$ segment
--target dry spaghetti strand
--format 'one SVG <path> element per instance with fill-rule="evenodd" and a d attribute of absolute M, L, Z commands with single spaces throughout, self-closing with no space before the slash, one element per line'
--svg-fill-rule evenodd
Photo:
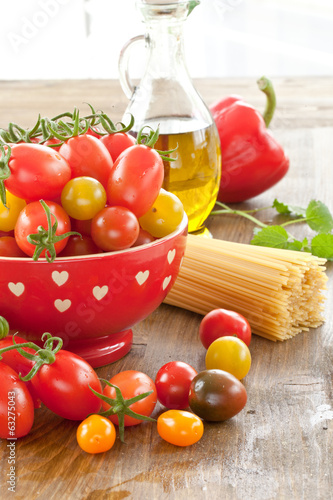
<path fill-rule="evenodd" d="M 271 340 L 286 340 L 303 331 L 320 326 L 324 320 L 323 314 L 327 276 L 325 272 L 325 260 L 307 253 L 249 245 L 221 240 L 188 235 L 187 245 L 183 262 L 178 278 L 165 300 L 166 303 L 193 311 L 203 315 L 216 308 L 232 309 L 244 315 L 248 320 L 254 333 Z"/>

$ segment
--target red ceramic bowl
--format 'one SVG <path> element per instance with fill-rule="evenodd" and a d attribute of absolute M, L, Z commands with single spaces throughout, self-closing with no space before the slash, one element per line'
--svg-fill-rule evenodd
<path fill-rule="evenodd" d="M 186 214 L 178 230 L 165 237 L 148 244 L 121 251 L 86 256 L 58 258 L 52 263 L 40 258 L 36 263 L 30 259 L 0 257 L 0 314 L 6 318 L 12 331 L 18 331 L 21 336 L 38 343 L 43 333 L 48 332 L 63 339 L 63 347 L 78 354 L 84 358 L 94 367 L 101 366 L 117 360 L 130 350 L 132 342 L 132 332 L 130 328 L 153 312 L 162 302 L 176 279 L 185 249 L 187 230 L 187 219 Z"/>

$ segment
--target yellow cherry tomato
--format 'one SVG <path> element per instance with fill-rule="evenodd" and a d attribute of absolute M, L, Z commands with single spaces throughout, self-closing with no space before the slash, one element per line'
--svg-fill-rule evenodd
<path fill-rule="evenodd" d="M 205 361 L 207 370 L 216 369 L 225 371 L 232 374 L 239 380 L 245 377 L 249 371 L 251 366 L 251 355 L 249 349 L 245 343 L 235 336 L 225 336 L 217 339 L 211 343 L 207 351 Z"/>
<path fill-rule="evenodd" d="M 140 226 L 154 237 L 159 238 L 163 237 L 175 231 L 182 221 L 184 213 L 184 209 L 182 203 L 177 196 L 163 189 L 161 189 L 158 196 L 153 205 L 139 220 Z"/>
<path fill-rule="evenodd" d="M 0 200 L 0 231 L 8 232 L 13 230 L 20 212 L 26 206 L 26 202 L 22 199 L 17 197 L 6 190 L 6 207 Z"/>
<path fill-rule="evenodd" d="M 93 454 L 102 453 L 111 449 L 115 442 L 116 436 L 116 432 L 114 424 L 107 418 L 97 414 L 93 414 L 88 417 L 83 421 L 82 421 L 77 430 L 77 441 L 82 450 L 86 451 L 88 453 Z"/>
<path fill-rule="evenodd" d="M 68 215 L 75 219 L 82 220 L 87 220 L 91 219 L 101 210 L 105 207 L 106 201 L 106 192 L 102 184 L 97 180 L 93 178 L 84 176 L 71 179 L 64 187 L 61 196 L 61 203 Z"/>
<path fill-rule="evenodd" d="M 204 431 L 203 421 L 196 415 L 188 411 L 180 410 L 168 410 L 160 415 L 157 420 L 157 431 L 161 438 L 174 445 L 185 447 L 193 444 L 200 440 Z"/>

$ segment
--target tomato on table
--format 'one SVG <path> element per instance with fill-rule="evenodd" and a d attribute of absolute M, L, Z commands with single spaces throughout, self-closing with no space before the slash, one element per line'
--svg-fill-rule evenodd
<path fill-rule="evenodd" d="M 114 133 L 105 135 L 100 138 L 101 142 L 105 145 L 109 152 L 114 162 L 125 149 L 127 149 L 135 144 L 135 138 L 131 135 L 124 132 L 118 132 Z"/>
<path fill-rule="evenodd" d="M 109 419 L 97 414 L 92 414 L 79 424 L 76 435 L 78 443 L 81 449 L 91 454 L 102 453 L 109 450 L 113 447 L 116 437 L 116 431 L 113 423 Z"/>
<path fill-rule="evenodd" d="M 172 361 L 162 366 L 157 373 L 155 380 L 158 400 L 164 406 L 170 409 L 186 409 L 189 405 L 189 391 L 191 382 L 197 373 L 197 371 L 190 365 L 181 361 Z"/>
<path fill-rule="evenodd" d="M 171 444 L 183 447 L 192 445 L 199 441 L 203 435 L 204 427 L 201 419 L 196 415 L 188 411 L 171 409 L 161 414 L 157 420 L 157 430 L 160 437 Z"/>
<path fill-rule="evenodd" d="M 0 438 L 5 439 L 13 439 L 22 437 L 28 434 L 32 427 L 34 420 L 34 406 L 32 398 L 25 384 L 20 379 L 18 373 L 5 363 L 0 362 L 0 375 L 1 379 L 0 392 Z"/>
<path fill-rule="evenodd" d="M 28 201 L 34 201 L 42 199 L 52 200 L 59 196 L 63 188 L 71 177 L 71 169 L 65 158 L 51 148 L 43 145 L 28 143 L 19 143 L 11 146 L 11 155 L 8 163 L 10 171 L 10 175 L 4 182 L 6 189 L 11 193 L 19 198 Z"/>
<path fill-rule="evenodd" d="M 91 223 L 91 236 L 95 244 L 104 251 L 113 251 L 122 250 L 131 247 L 137 239 L 139 234 L 139 223 L 135 215 L 130 210 L 125 207 L 117 206 L 112 206 L 110 207 L 106 207 L 96 214 Z"/>
<path fill-rule="evenodd" d="M 251 337 L 251 328 L 249 323 L 245 317 L 235 311 L 218 308 L 220 309 L 215 309 L 206 314 L 202 320 L 199 327 L 199 336 L 202 343 L 205 348 L 208 349 L 209 345 L 215 340 L 220 337 L 227 336 L 236 336 L 244 342 L 248 346 L 250 345 Z"/>
<path fill-rule="evenodd" d="M 207 369 L 219 369 L 230 373 L 240 380 L 246 376 L 250 369 L 251 365 L 251 355 L 249 349 L 245 343 L 237 337 L 229 336 L 225 336 L 217 339 L 210 345 L 206 353 L 205 363 Z"/>
<path fill-rule="evenodd" d="M 244 407 L 247 401 L 247 393 L 245 388 L 241 382 L 230 373 L 216 369 L 200 371 L 194 378 L 191 383 L 189 394 L 189 401 L 190 407 L 195 414 L 207 421 L 224 421 L 238 414 Z"/>

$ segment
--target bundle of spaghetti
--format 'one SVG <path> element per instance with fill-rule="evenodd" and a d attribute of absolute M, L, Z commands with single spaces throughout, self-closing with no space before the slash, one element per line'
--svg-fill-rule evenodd
<path fill-rule="evenodd" d="M 191 235 L 188 235 L 186 250 L 181 268 L 175 283 L 165 299 L 166 303 L 196 312 L 203 315 L 216 308 L 222 308 L 236 311 L 246 317 L 250 324 L 253 333 L 274 341 L 288 339 L 303 331 L 320 326 L 324 320 L 324 306 L 327 277 L 324 266 L 327 260 L 314 256 L 309 253 L 243 244 Z"/>

